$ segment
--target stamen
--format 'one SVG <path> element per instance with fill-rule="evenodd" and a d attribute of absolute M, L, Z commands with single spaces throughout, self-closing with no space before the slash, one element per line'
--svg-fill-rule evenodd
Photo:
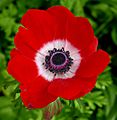
<path fill-rule="evenodd" d="M 73 63 L 73 60 L 70 56 L 70 52 L 69 51 L 65 51 L 63 47 L 61 49 L 57 49 L 55 48 L 52 50 L 50 50 L 48 51 L 49 55 L 45 56 L 45 63 L 42 64 L 46 67 L 44 68 L 47 69 L 54 74 L 55 77 L 57 75 L 55 74 L 60 74 L 68 72 L 70 68 Z"/>

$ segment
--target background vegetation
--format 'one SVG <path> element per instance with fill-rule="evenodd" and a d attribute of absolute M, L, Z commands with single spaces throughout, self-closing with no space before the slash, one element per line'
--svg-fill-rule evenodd
<path fill-rule="evenodd" d="M 43 120 L 42 110 L 38 109 L 39 110 L 28 110 L 23 106 L 19 96 L 18 82 L 13 79 L 6 71 L 7 65 L 9 58 L 9 54 L 11 50 L 14 46 L 13 40 L 14 36 L 17 31 L 20 22 L 19 22 L 22 16 L 29 8 L 33 8 L 46 9 L 51 6 L 56 5 L 61 5 L 65 6 L 71 10 L 76 16 L 84 16 L 88 18 L 94 29 L 96 35 L 99 39 L 99 48 L 103 49 L 109 53 L 111 57 L 111 63 L 107 68 L 99 77 L 96 85 L 92 92 L 91 92 L 82 98 L 72 101 L 61 100 L 64 107 L 63 106 L 62 112 L 58 115 L 54 116 L 52 120 L 117 120 L 117 72 L 116 74 L 117 66 L 117 50 L 116 52 L 117 44 L 117 0 L 0 0 L 0 120 Z"/>

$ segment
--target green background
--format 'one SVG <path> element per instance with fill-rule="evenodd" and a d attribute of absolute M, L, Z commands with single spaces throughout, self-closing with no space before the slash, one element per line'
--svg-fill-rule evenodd
<path fill-rule="evenodd" d="M 0 0 L 0 120 L 43 120 L 43 110 L 41 109 L 33 110 L 29 110 L 24 107 L 19 97 L 19 91 L 18 87 L 19 83 L 12 78 L 6 71 L 8 61 L 10 58 L 9 54 L 12 48 L 14 48 L 13 38 L 20 24 L 20 20 L 22 16 L 29 8 L 33 8 L 46 9 L 51 6 L 56 5 L 61 5 L 65 6 L 77 16 L 82 16 L 87 17 L 92 25 L 96 35 L 99 40 L 99 44 L 98 48 L 100 48 L 106 51 L 110 54 L 111 60 L 109 65 L 103 73 L 99 76 L 95 87 L 92 92 L 81 98 L 74 101 L 69 101 L 61 99 L 63 107 L 62 111 L 57 115 L 52 118 L 52 120 L 117 120 L 117 63 L 117 50 L 116 52 L 117 44 L 117 0 Z"/>

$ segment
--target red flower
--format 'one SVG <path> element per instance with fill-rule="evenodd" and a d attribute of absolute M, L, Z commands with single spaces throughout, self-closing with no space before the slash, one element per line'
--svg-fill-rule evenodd
<path fill-rule="evenodd" d="M 45 11 L 43 10 L 31 9 L 26 12 L 21 21 L 22 25 L 19 29 L 19 31 L 16 35 L 14 41 L 16 48 L 12 50 L 11 55 L 11 59 L 8 65 L 8 72 L 15 78 L 20 82 L 21 96 L 23 102 L 26 107 L 31 108 L 41 108 L 47 105 L 51 102 L 57 99 L 57 97 L 61 97 L 65 99 L 72 100 L 83 96 L 87 93 L 92 90 L 96 82 L 97 77 L 105 68 L 109 62 L 109 55 L 101 49 L 97 51 L 97 47 L 98 43 L 91 26 L 87 19 L 82 17 L 75 17 L 67 8 L 60 6 L 54 6 Z"/>

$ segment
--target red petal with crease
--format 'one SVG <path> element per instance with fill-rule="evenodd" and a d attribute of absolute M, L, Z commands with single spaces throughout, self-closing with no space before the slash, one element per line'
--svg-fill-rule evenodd
<path fill-rule="evenodd" d="M 36 49 L 32 46 L 34 44 L 30 45 L 31 40 L 32 41 L 35 41 L 35 37 L 34 36 L 30 31 L 25 29 L 26 28 L 20 27 L 19 26 L 19 30 L 14 39 L 14 42 L 16 47 L 20 52 L 26 56 L 32 58 L 30 59 L 34 59 L 35 55 L 37 51 L 38 50 L 34 50 Z"/>
<path fill-rule="evenodd" d="M 22 92 L 21 93 L 21 97 L 26 107 L 31 108 L 29 109 L 33 108 L 31 109 L 36 108 L 41 108 L 46 106 L 51 102 L 57 99 L 58 98 L 48 93 L 48 90 L 47 90 L 50 83 L 42 78 L 43 77 L 38 77 L 38 78 L 34 80 L 35 81 L 31 83 L 29 87 L 28 85 L 28 89 L 25 85 L 23 87 L 23 85 L 20 87 Z"/>
<path fill-rule="evenodd" d="M 94 33 L 92 28 L 88 20 L 88 19 L 81 17 L 75 17 L 69 10 L 62 6 L 56 6 L 52 7 L 47 10 L 50 14 L 54 16 L 56 21 L 58 25 L 58 29 L 60 30 L 57 31 L 56 38 L 65 39 L 67 39 L 69 41 L 80 50 L 85 48 L 93 42 L 94 37 Z"/>
<path fill-rule="evenodd" d="M 39 49 L 41 44 L 41 47 L 44 43 L 50 40 L 53 40 L 55 36 L 56 30 L 56 24 L 53 17 L 46 11 L 43 10 L 31 9 L 27 11 L 22 18 L 21 22 L 28 30 L 32 31 L 32 32 L 34 35 L 36 39 L 36 40 L 31 43 L 35 43 L 35 47 L 38 49 Z"/>
<path fill-rule="evenodd" d="M 110 60 L 109 56 L 106 52 L 102 50 L 98 50 L 98 51 L 94 53 L 86 59 L 82 60 L 82 61 L 79 68 L 77 72 L 77 75 L 81 77 L 89 77 L 96 76 L 103 72 L 106 67 L 108 64 Z"/>
<path fill-rule="evenodd" d="M 83 59 L 86 58 L 92 54 L 97 51 L 98 41 L 96 37 L 94 37 L 94 39 L 89 46 L 88 46 L 82 50 L 81 49 L 80 54 Z"/>
<path fill-rule="evenodd" d="M 20 54 L 20 52 L 15 48 L 13 48 L 10 53 L 10 55 L 11 59 L 16 56 Z"/>
<path fill-rule="evenodd" d="M 29 84 L 28 83 L 28 82 L 33 81 L 38 75 L 37 67 L 35 63 L 30 59 L 29 58 L 24 56 L 20 54 L 15 55 L 13 58 L 12 58 L 8 64 L 8 69 L 7 69 L 9 73 L 10 74 L 20 82 L 25 83 Z"/>
<path fill-rule="evenodd" d="M 67 32 L 67 38 L 74 46 L 80 50 L 82 50 L 89 46 L 94 40 L 94 33 L 92 28 L 88 20 L 88 19 L 81 17 L 76 18 L 74 17 L 75 18 L 68 21 L 67 29 L 66 34 Z"/>
<path fill-rule="evenodd" d="M 82 78 L 83 82 L 82 80 L 83 84 L 83 86 L 81 92 L 77 94 L 78 95 L 74 97 L 76 98 L 79 98 L 85 95 L 86 94 L 88 94 L 94 87 L 96 83 L 97 77 L 93 77 L 89 78 Z"/>
<path fill-rule="evenodd" d="M 87 93 L 93 88 L 95 84 L 94 84 L 96 81 L 96 77 L 88 78 L 83 78 L 73 77 L 75 78 L 67 79 L 68 80 L 60 79 L 54 80 L 50 85 L 48 89 L 49 93 L 51 93 L 53 95 L 61 97 L 65 99 L 73 100 L 74 99 L 78 98 L 78 96 L 82 96 Z"/>
<path fill-rule="evenodd" d="M 70 18 L 74 18 L 74 15 L 66 8 L 62 6 L 52 6 L 54 7 L 50 7 L 47 11 L 54 17 L 57 24 L 57 26 L 58 32 L 57 30 L 56 34 L 55 38 L 58 39 L 66 39 L 67 37 L 67 32 L 66 34 L 67 28 L 67 22 L 69 19 Z"/>

